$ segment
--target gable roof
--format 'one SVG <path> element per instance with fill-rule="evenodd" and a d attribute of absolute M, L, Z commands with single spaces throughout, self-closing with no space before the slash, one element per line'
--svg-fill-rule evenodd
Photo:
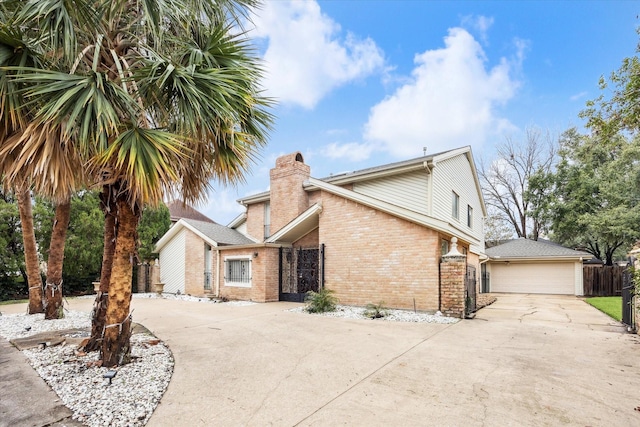
<path fill-rule="evenodd" d="M 183 218 L 213 223 L 216 223 L 211 219 L 209 218 L 181 200 L 174 200 L 166 204 L 169 210 L 172 222 L 176 222 Z"/>
<path fill-rule="evenodd" d="M 319 181 L 339 186 L 356 182 L 400 174 L 422 169 L 426 169 L 430 172 L 437 163 L 454 157 L 460 155 L 464 155 L 467 159 L 472 170 L 474 178 L 474 185 L 479 195 L 482 194 L 475 163 L 470 146 L 466 146 L 459 148 L 427 155 L 403 161 L 386 164 L 364 169 L 330 176 L 318 179 L 316 178 L 310 178 L 314 181 Z M 266 191 L 238 199 L 237 201 L 244 205 L 262 202 L 270 200 L 270 191 Z M 480 202 L 483 215 L 487 215 L 484 199 L 480 196 Z M 305 186 L 306 189 L 311 190 L 315 189 L 315 185 Z"/>
<path fill-rule="evenodd" d="M 190 219 L 182 219 L 188 224 L 192 226 L 198 231 L 215 242 L 219 245 L 234 245 L 255 243 L 255 242 L 234 229 L 212 222 L 207 222 Z"/>
<path fill-rule="evenodd" d="M 273 235 L 264 241 L 267 243 L 274 243 L 278 242 L 285 243 L 293 243 L 319 226 L 319 219 L 318 217 L 322 210 L 322 205 L 317 202 Z"/>
<path fill-rule="evenodd" d="M 178 232 L 184 228 L 188 229 L 197 235 L 212 246 L 241 245 L 256 243 L 255 242 L 234 229 L 212 222 L 194 220 L 182 218 L 167 231 L 156 244 L 155 252 L 159 252 L 161 248 L 165 246 Z"/>
<path fill-rule="evenodd" d="M 560 245 L 550 241 L 541 239 L 537 241 L 525 238 L 507 240 L 506 242 L 496 246 L 488 248 L 484 252 L 493 260 L 526 259 L 576 259 L 585 258 L 589 259 L 593 257 L 590 253 L 582 251 L 577 251 Z"/>

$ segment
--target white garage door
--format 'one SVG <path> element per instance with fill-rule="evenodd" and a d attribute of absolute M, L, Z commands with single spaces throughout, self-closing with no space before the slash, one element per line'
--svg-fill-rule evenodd
<path fill-rule="evenodd" d="M 510 262 L 509 264 L 505 263 L 492 263 L 490 273 L 490 292 L 525 293 L 558 294 L 575 294 L 575 270 L 574 263 L 518 263 Z"/>

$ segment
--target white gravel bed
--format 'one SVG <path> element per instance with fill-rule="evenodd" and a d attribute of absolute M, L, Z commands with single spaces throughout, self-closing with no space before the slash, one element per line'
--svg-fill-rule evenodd
<path fill-rule="evenodd" d="M 460 319 L 445 316 L 438 312 L 435 314 L 429 314 L 421 312 L 415 312 L 407 310 L 384 309 L 385 316 L 373 320 L 381 321 L 411 322 L 424 323 L 433 323 L 448 324 L 457 323 Z M 308 313 L 305 306 L 291 309 L 289 311 L 316 315 L 320 316 L 372 320 L 370 317 L 365 316 L 366 309 L 361 307 L 338 305 L 335 311 L 322 313 Z"/>
<path fill-rule="evenodd" d="M 174 361 L 169 349 L 154 337 L 145 333 L 138 333 L 131 336 L 131 351 L 133 362 L 115 369 L 117 373 L 111 384 L 103 376 L 109 369 L 96 366 L 99 352 L 85 353 L 77 352 L 77 345 L 61 345 L 22 351 L 33 367 L 58 395 L 63 403 L 73 411 L 73 418 L 89 426 L 142 426 L 146 424 L 160 400 L 169 383 L 173 371 Z M 90 327 L 89 314 L 70 311 L 65 313 L 65 319 L 44 321 L 44 314 L 28 315 L 0 315 L 0 335 L 7 339 L 22 337 L 49 330 L 54 330 Z"/>
<path fill-rule="evenodd" d="M 154 293 L 132 293 L 132 297 L 135 299 L 160 299 L 175 300 L 197 302 L 201 302 L 217 304 L 221 304 L 229 306 L 250 306 L 258 303 L 251 301 L 228 301 L 224 302 L 218 299 L 213 299 L 206 297 L 198 297 L 186 294 L 180 294 L 164 293 L 160 294 Z M 84 295 L 76 298 L 91 299 L 95 299 L 95 295 Z"/>

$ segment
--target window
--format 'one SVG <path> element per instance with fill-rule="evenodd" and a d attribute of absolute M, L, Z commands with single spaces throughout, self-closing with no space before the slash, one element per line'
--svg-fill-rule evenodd
<path fill-rule="evenodd" d="M 205 263 L 204 276 L 204 290 L 211 290 L 211 273 L 212 251 L 212 247 L 206 243 L 204 245 L 204 259 Z"/>
<path fill-rule="evenodd" d="M 459 219 L 459 195 L 453 191 L 452 194 L 452 217 L 455 219 Z"/>
<path fill-rule="evenodd" d="M 266 239 L 271 236 L 270 235 L 270 204 L 271 203 L 267 202 L 264 205 L 264 239 Z"/>
<path fill-rule="evenodd" d="M 467 225 L 469 228 L 473 228 L 473 208 L 469 205 L 468 204 L 467 211 Z"/>
<path fill-rule="evenodd" d="M 251 259 L 248 255 L 247 257 L 243 257 L 225 258 L 224 262 L 225 264 L 225 273 L 224 278 L 225 282 L 225 286 L 251 287 Z"/>

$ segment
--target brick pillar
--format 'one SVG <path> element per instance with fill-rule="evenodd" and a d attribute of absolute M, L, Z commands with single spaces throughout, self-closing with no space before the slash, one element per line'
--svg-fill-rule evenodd
<path fill-rule="evenodd" d="M 308 197 L 303 188 L 303 182 L 309 178 L 310 174 L 310 167 L 304 163 L 301 153 L 297 152 L 279 157 L 276 161 L 276 167 L 270 170 L 270 211 L 271 223 L 270 228 L 271 234 L 275 233 L 303 212 L 308 208 Z"/>
<path fill-rule="evenodd" d="M 440 311 L 447 316 L 461 318 L 465 318 L 465 293 L 466 261 L 466 256 L 458 252 L 457 247 L 457 238 L 453 237 L 451 241 L 451 250 L 447 254 L 443 256 L 440 266 Z"/>

